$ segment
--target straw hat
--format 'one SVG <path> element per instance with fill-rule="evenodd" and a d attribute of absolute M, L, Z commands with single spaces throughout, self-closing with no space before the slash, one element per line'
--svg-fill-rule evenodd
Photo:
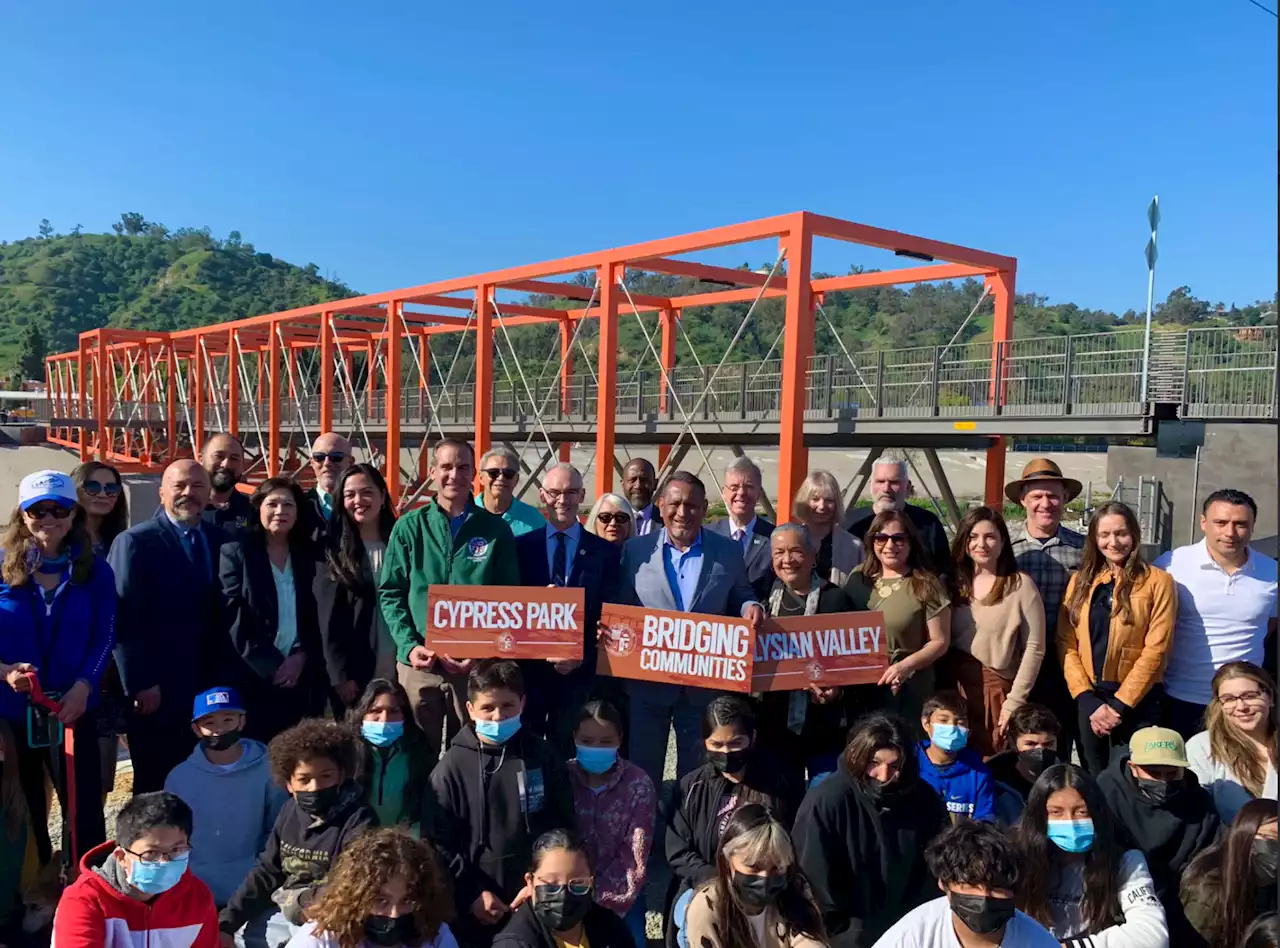
<path fill-rule="evenodd" d="M 1048 458 L 1037 458 L 1030 461 L 1023 469 L 1021 478 L 1008 484 L 1005 489 L 1006 497 L 1015 504 L 1021 504 L 1023 491 L 1033 484 L 1046 481 L 1057 481 L 1063 485 L 1066 495 L 1065 499 L 1068 503 L 1081 493 L 1082 485 L 1080 481 L 1064 477 L 1058 465 Z"/>

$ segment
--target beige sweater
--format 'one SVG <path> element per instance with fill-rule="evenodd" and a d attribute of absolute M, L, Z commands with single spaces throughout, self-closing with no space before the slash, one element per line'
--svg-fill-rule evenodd
<path fill-rule="evenodd" d="M 1040 594 L 1033 580 L 1023 572 L 1020 584 L 997 604 L 987 605 L 976 602 L 952 605 L 951 645 L 969 654 L 1002 677 L 1014 680 L 1006 702 L 1014 709 L 1026 702 L 1043 660 L 1046 646 L 1046 626 L 1044 609 Z"/>

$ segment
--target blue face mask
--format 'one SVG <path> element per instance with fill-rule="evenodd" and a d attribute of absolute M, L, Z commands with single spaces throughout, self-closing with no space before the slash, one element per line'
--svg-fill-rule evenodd
<path fill-rule="evenodd" d="M 504 744 L 514 736 L 521 728 L 521 718 L 519 713 L 511 717 L 498 721 L 476 720 L 474 724 L 477 735 L 486 740 L 498 744 Z"/>
<path fill-rule="evenodd" d="M 580 745 L 576 745 L 576 758 L 580 766 L 588 773 L 597 775 L 607 772 L 614 764 L 618 757 L 618 748 L 610 747 L 592 747 Z"/>
<path fill-rule="evenodd" d="M 961 726 L 949 724 L 933 724 L 932 729 L 932 743 L 940 749 L 951 754 L 966 747 L 969 734 L 969 729 Z"/>
<path fill-rule="evenodd" d="M 1049 839 L 1062 850 L 1069 853 L 1083 853 L 1090 850 L 1094 841 L 1094 822 L 1090 819 L 1082 820 L 1048 820 L 1047 825 L 1047 834 Z"/>
<path fill-rule="evenodd" d="M 403 721 L 375 721 L 363 720 L 361 726 L 361 735 L 370 744 L 377 747 L 384 747 L 393 744 L 403 736 L 405 726 Z"/>
<path fill-rule="evenodd" d="M 189 853 L 185 853 L 166 862 L 158 862 L 148 863 L 134 858 L 128 873 L 128 881 L 131 886 L 147 895 L 156 895 L 166 892 L 178 884 L 188 867 Z"/>

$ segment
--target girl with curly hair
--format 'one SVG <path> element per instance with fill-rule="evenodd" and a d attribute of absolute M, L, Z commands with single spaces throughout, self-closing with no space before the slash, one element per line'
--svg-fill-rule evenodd
<path fill-rule="evenodd" d="M 453 915 L 452 883 L 430 843 L 412 838 L 394 827 L 366 831 L 341 853 L 319 899 L 308 911 L 310 920 L 289 942 L 290 948 L 394 948 L 398 946 L 430 948 L 458 948 L 458 944 L 447 923 Z"/>

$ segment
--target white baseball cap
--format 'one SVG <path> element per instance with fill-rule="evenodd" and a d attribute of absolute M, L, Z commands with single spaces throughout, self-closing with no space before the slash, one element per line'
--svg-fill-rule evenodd
<path fill-rule="evenodd" d="M 78 502 L 78 493 L 73 481 L 68 475 L 52 470 L 43 470 L 28 475 L 22 479 L 19 489 L 19 505 L 24 511 L 41 502 L 52 501 L 64 506 L 75 506 Z"/>

